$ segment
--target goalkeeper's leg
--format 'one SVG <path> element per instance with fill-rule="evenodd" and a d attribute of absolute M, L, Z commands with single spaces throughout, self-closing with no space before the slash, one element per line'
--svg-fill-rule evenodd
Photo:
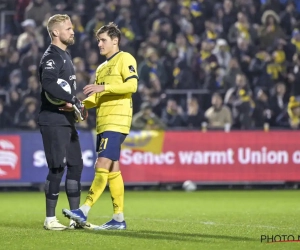
<path fill-rule="evenodd" d="M 55 211 L 59 195 L 59 192 L 61 180 L 64 173 L 64 168 L 49 168 L 49 171 L 45 185 L 46 208 L 46 218 L 44 224 L 44 228 L 48 230 L 63 230 L 67 228 L 67 227 L 58 222 L 55 215 Z"/>
<path fill-rule="evenodd" d="M 59 195 L 60 185 L 62 177 L 64 173 L 64 168 L 66 164 L 66 150 L 70 142 L 70 128 L 62 126 L 41 126 L 41 133 L 42 135 L 45 153 L 49 170 L 46 181 L 45 185 L 46 207 L 46 218 L 44 224 L 44 228 L 50 230 L 63 230 L 67 228 L 67 227 L 58 222 L 55 215 L 55 211 Z"/>
<path fill-rule="evenodd" d="M 65 188 L 67 196 L 69 203 L 70 210 L 78 209 L 80 204 L 81 186 L 81 176 L 83 168 L 83 163 L 81 149 L 78 134 L 74 126 L 72 129 L 71 140 L 70 144 L 67 150 L 67 171 L 65 183 Z M 69 229 L 76 229 L 81 227 L 76 224 L 72 219 L 70 222 Z"/>

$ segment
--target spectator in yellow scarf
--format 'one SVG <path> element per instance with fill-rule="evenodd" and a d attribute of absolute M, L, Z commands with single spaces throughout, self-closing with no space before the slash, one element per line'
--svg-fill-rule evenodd
<path fill-rule="evenodd" d="M 299 128 L 300 120 L 300 99 L 299 97 L 291 96 L 288 105 L 288 109 L 289 121 L 291 128 L 295 129 Z"/>
<path fill-rule="evenodd" d="M 272 57 L 271 56 L 265 49 L 261 47 L 258 51 L 255 56 L 256 57 L 251 60 L 251 62 L 249 66 L 249 71 L 250 71 L 253 78 L 252 82 L 255 87 L 263 88 L 265 90 L 271 88 L 273 85 L 272 77 L 275 77 L 272 75 L 276 73 L 272 72 L 275 71 L 275 68 L 271 68 L 272 61 Z"/>
<path fill-rule="evenodd" d="M 295 47 L 297 52 L 300 53 L 300 31 L 298 29 L 294 29 L 292 36 L 291 42 Z"/>
<path fill-rule="evenodd" d="M 228 40 L 230 44 L 236 44 L 239 37 L 243 37 L 245 39 L 250 41 L 255 42 L 257 38 L 257 33 L 255 29 L 253 27 L 251 23 L 250 24 L 248 18 L 243 12 L 239 12 L 237 15 L 237 17 L 238 21 L 233 24 L 230 28 L 228 35 Z"/>
<path fill-rule="evenodd" d="M 272 54 L 272 59 L 270 64 L 268 64 L 267 69 L 267 73 L 270 74 L 272 79 L 277 81 L 279 80 L 283 80 L 282 78 L 286 68 L 285 65 L 285 58 L 286 60 L 285 52 L 282 50 L 275 50 Z"/>
<path fill-rule="evenodd" d="M 183 26 L 184 28 L 184 32 L 189 43 L 190 44 L 193 46 L 195 46 L 199 45 L 200 40 L 197 34 L 195 34 L 194 29 L 194 27 L 192 23 L 190 22 L 185 22 L 187 23 Z"/>
<path fill-rule="evenodd" d="M 205 22 L 205 31 L 202 37 L 204 39 L 208 39 L 213 41 L 217 41 L 216 40 L 219 36 L 218 31 L 217 33 L 217 28 L 215 23 L 209 20 L 208 20 L 206 21 Z"/>

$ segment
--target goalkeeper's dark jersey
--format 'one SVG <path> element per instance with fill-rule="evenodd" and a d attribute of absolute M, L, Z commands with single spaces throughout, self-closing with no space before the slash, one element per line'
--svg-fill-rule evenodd
<path fill-rule="evenodd" d="M 52 96 L 58 99 L 63 100 L 70 103 L 72 99 L 75 94 L 76 86 L 76 79 L 74 66 L 73 66 L 71 57 L 69 53 L 52 44 L 51 44 L 45 52 L 40 62 L 39 69 L 39 76 L 40 82 L 42 86 L 41 93 L 41 106 L 38 121 L 38 125 L 49 125 L 53 126 L 56 125 L 63 126 L 70 125 L 74 125 L 75 121 L 75 117 L 74 112 L 64 112 L 59 110 L 59 107 L 64 106 L 62 105 L 58 106 L 53 104 L 48 101 L 45 95 L 45 91 Z M 63 90 L 57 83 L 58 78 L 62 79 L 68 82 L 71 87 L 72 93 L 70 94 Z"/>

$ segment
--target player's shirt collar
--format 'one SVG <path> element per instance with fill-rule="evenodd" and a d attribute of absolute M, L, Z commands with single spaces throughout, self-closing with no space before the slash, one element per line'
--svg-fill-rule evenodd
<path fill-rule="evenodd" d="M 119 53 L 122 51 L 120 50 L 107 59 L 108 62 L 110 60 Z"/>
<path fill-rule="evenodd" d="M 49 48 L 50 46 L 50 48 L 55 50 L 59 53 L 61 54 L 65 54 L 65 53 L 70 55 L 68 51 L 67 50 L 63 50 L 57 46 L 53 44 L 50 44 Z"/>
<path fill-rule="evenodd" d="M 57 50 L 58 51 L 63 53 L 64 52 L 66 51 L 64 50 L 63 50 L 57 46 L 53 44 L 50 44 L 50 48 L 51 47 Z"/>

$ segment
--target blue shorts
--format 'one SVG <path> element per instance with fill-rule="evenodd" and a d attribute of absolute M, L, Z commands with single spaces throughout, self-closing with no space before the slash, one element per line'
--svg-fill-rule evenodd
<path fill-rule="evenodd" d="M 124 141 L 127 135 L 117 132 L 110 131 L 106 131 L 97 135 L 96 146 L 96 150 L 98 154 L 98 158 L 100 157 L 104 157 L 112 160 L 113 161 L 118 161 L 120 157 L 121 145 Z"/>

